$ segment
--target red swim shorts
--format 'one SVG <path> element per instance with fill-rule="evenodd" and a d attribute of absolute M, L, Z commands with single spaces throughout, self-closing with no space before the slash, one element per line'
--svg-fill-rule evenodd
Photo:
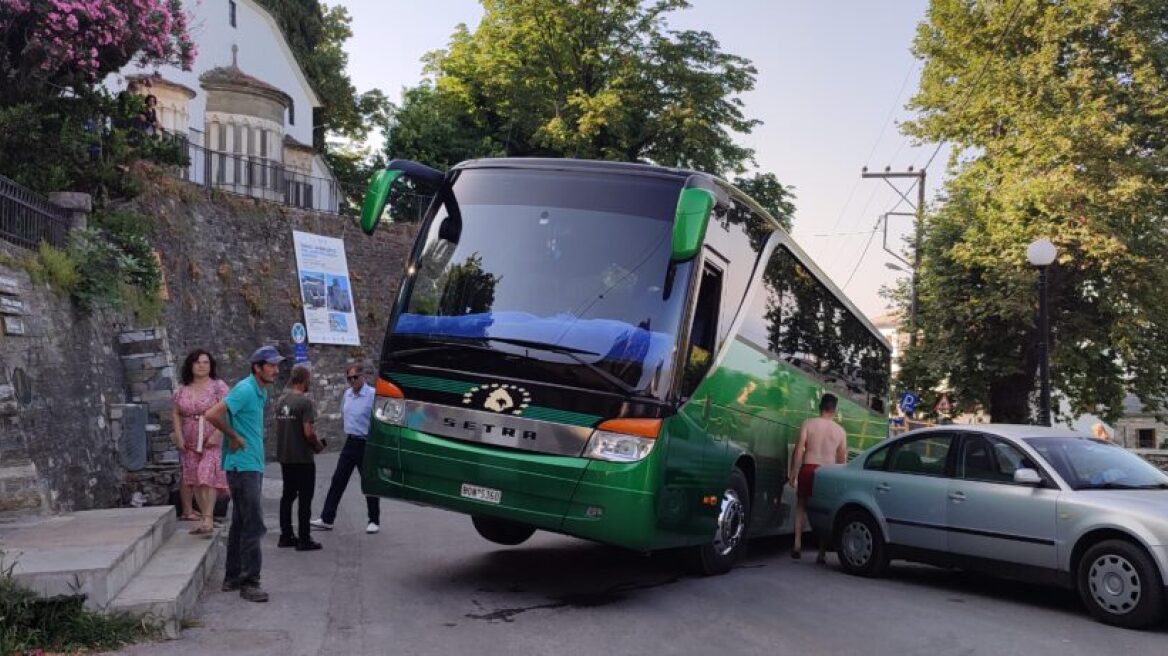
<path fill-rule="evenodd" d="M 821 466 L 817 464 L 803 464 L 799 472 L 797 479 L 797 496 L 800 498 L 807 498 L 811 496 L 813 491 L 814 477 L 815 471 Z"/>

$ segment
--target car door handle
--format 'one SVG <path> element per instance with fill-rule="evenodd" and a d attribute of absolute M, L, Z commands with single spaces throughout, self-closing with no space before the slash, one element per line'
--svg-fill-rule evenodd
<path fill-rule="evenodd" d="M 888 483 L 881 482 L 876 485 L 876 492 L 886 492 L 890 491 L 891 487 Z"/>
<path fill-rule="evenodd" d="M 949 499 L 957 503 L 963 502 L 966 498 L 965 492 L 957 491 L 951 493 L 948 495 Z"/>

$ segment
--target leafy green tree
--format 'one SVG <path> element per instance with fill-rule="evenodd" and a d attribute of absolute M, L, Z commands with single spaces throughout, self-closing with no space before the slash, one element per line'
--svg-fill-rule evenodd
<path fill-rule="evenodd" d="M 463 24 L 453 34 L 448 48 L 427 55 L 427 72 L 432 79 L 406 92 L 388 139 L 388 156 L 414 159 L 444 167 L 468 157 L 492 155 L 570 157 L 648 162 L 718 172 L 741 172 L 752 161 L 753 151 L 736 143 L 733 135 L 749 133 L 758 122 L 745 116 L 739 95 L 754 88 L 756 70 L 748 60 L 725 52 L 708 31 L 669 31 L 664 24 L 669 13 L 689 6 L 685 0 L 586 0 L 578 2 L 551 0 L 483 0 L 485 16 L 473 32 Z"/>
<path fill-rule="evenodd" d="M 1053 388 L 1068 400 L 1073 413 L 1094 412 L 1113 419 L 1121 413 L 1124 392 L 1136 393 L 1154 411 L 1168 395 L 1168 274 L 1163 259 L 1168 250 L 1168 139 L 1168 0 L 1066 0 L 1062 2 L 933 0 L 915 39 L 915 52 L 925 62 L 919 91 L 910 104 L 920 114 L 906 126 L 908 133 L 923 140 L 955 143 L 944 201 L 927 217 L 919 278 L 920 328 L 918 347 L 908 352 L 903 380 L 918 388 L 945 380 L 967 403 L 987 406 L 995 421 L 1027 421 L 1038 362 L 1036 271 L 1026 263 L 1026 244 L 1039 237 L 1050 237 L 1061 251 L 1050 271 Z"/>
<path fill-rule="evenodd" d="M 385 124 L 390 103 L 379 89 L 358 94 L 347 72 L 348 56 L 344 49 L 345 42 L 352 36 L 350 15 L 345 7 L 339 4 L 329 7 L 315 0 L 259 0 L 274 15 L 299 63 L 322 104 L 314 120 L 317 130 L 313 142 L 319 150 L 327 150 L 324 138 L 327 133 L 335 133 L 356 139 L 364 139 L 372 128 Z"/>
<path fill-rule="evenodd" d="M 795 209 L 793 201 L 793 188 L 782 185 L 773 173 L 760 173 L 749 177 L 736 177 L 733 182 L 735 186 L 743 191 L 757 202 L 787 229 L 791 230 Z"/>

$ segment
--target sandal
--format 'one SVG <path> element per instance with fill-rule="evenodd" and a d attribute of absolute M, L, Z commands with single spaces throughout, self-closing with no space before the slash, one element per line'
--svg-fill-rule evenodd
<path fill-rule="evenodd" d="M 200 525 L 189 531 L 189 535 L 204 535 L 209 536 L 214 533 L 214 528 Z"/>
<path fill-rule="evenodd" d="M 184 514 L 179 517 L 179 521 L 198 521 L 202 519 L 200 515 L 192 512 L 188 514 Z"/>

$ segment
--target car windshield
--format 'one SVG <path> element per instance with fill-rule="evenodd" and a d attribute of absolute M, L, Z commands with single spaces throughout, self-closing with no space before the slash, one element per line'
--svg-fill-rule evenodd
<path fill-rule="evenodd" d="M 502 374 L 503 358 L 540 361 L 525 369 L 533 376 L 554 382 L 661 398 L 670 379 L 674 339 L 682 313 L 689 264 L 669 275 L 672 220 L 682 182 L 678 178 L 618 173 L 563 170 L 474 168 L 461 171 L 453 184 L 441 192 L 435 216 L 429 222 L 414 266 L 416 272 L 390 336 L 389 352 L 441 357 L 454 351 L 463 369 Z"/>
<path fill-rule="evenodd" d="M 1164 473 L 1137 455 L 1111 442 L 1081 437 L 1032 437 L 1024 440 L 1032 447 L 1075 489 L 1168 489 L 1168 476 Z"/>

